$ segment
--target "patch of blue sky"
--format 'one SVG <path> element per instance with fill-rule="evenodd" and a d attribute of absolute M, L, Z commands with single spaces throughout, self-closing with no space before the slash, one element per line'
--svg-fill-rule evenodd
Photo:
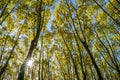
<path fill-rule="evenodd" d="M 47 26 L 48 31 L 51 31 L 51 21 L 49 20 L 46 26 Z"/>
<path fill-rule="evenodd" d="M 55 0 L 54 5 L 55 3 L 54 8 L 50 8 L 50 10 L 51 14 L 50 19 L 47 24 L 46 26 L 47 26 L 48 31 L 52 32 L 51 31 L 51 22 L 54 18 L 53 14 L 54 14 L 55 7 L 59 4 L 59 1 Z"/>
<path fill-rule="evenodd" d="M 102 2 L 101 5 L 102 6 L 106 5 L 108 2 L 108 0 L 106 0 Z"/>
<path fill-rule="evenodd" d="M 0 26 L 5 27 L 7 26 L 7 22 L 3 21 L 5 22 L 2 22 L 2 25 Z"/>
<path fill-rule="evenodd" d="M 0 15 L 2 12 L 2 10 L 0 10 Z"/>
<path fill-rule="evenodd" d="M 95 20 L 95 16 L 93 15 L 91 16 L 92 20 L 92 24 L 94 25 L 96 21 Z"/>
<path fill-rule="evenodd" d="M 11 18 L 13 19 L 17 19 L 17 16 L 15 12 L 11 14 Z"/>
<path fill-rule="evenodd" d="M 4 27 L 0 25 L 0 29 L 2 29 Z"/>
<path fill-rule="evenodd" d="M 76 4 L 76 0 L 71 0 L 72 3 L 74 7 L 78 6 Z"/>
<path fill-rule="evenodd" d="M 78 7 L 76 3 L 76 0 L 71 0 L 71 4 L 73 4 L 74 8 L 77 9 Z M 76 16 L 76 11 L 74 11 L 73 15 L 72 13 L 72 18 L 75 18 Z"/>
<path fill-rule="evenodd" d="M 24 19 L 19 22 L 17 23 L 21 24 L 24 24 L 25 23 L 25 19 Z"/>

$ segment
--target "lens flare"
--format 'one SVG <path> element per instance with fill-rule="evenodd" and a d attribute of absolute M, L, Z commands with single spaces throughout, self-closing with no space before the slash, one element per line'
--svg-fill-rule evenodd
<path fill-rule="evenodd" d="M 32 67 L 33 61 L 34 60 L 29 60 L 27 64 L 27 66 L 28 66 Z"/>

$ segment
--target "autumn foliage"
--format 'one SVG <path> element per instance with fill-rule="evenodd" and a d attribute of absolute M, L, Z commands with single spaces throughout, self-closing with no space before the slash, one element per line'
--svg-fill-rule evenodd
<path fill-rule="evenodd" d="M 0 80 L 120 80 L 120 0 L 1 0 L 0 3 Z"/>

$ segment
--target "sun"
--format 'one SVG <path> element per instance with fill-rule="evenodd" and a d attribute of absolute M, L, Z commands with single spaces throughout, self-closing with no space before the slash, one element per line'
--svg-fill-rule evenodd
<path fill-rule="evenodd" d="M 32 67 L 33 63 L 33 60 L 30 60 L 27 62 L 27 66 Z"/>

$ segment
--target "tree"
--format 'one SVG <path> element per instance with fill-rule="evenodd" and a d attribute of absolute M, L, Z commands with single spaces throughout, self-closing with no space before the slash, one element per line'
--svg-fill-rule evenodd
<path fill-rule="evenodd" d="M 119 5 L 120 1 L 118 0 L 81 0 L 83 1 L 77 0 L 15 0 L 17 1 L 9 0 L 0 1 L 0 59 L 0 80 L 8 79 L 15 80 L 73 80 L 111 80 L 115 79 L 116 80 L 120 80 L 120 48 L 119 50 L 120 44 L 120 20 L 119 22 L 120 17 L 119 13 L 120 13 Z"/>

